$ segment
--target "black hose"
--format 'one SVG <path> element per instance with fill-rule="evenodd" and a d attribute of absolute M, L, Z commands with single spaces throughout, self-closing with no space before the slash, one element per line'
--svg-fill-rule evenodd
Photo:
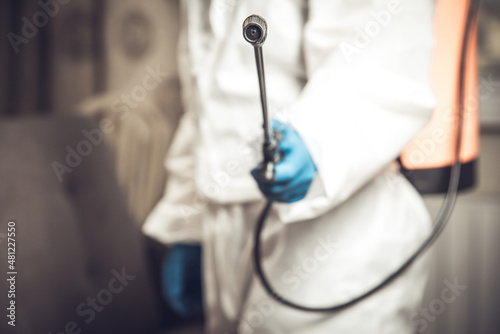
<path fill-rule="evenodd" d="M 269 282 L 264 272 L 261 264 L 260 243 L 261 233 L 265 225 L 265 222 L 272 206 L 272 201 L 268 201 L 260 216 L 256 227 L 253 252 L 255 269 L 262 284 L 269 295 L 281 304 L 300 310 L 310 312 L 331 312 L 343 310 L 370 296 L 383 288 L 392 282 L 410 268 L 417 258 L 423 254 L 436 240 L 444 229 L 453 209 L 456 200 L 460 177 L 461 164 L 460 159 L 464 111 L 465 77 L 466 73 L 467 54 L 470 36 L 473 25 L 476 23 L 479 4 L 479 0 L 469 0 L 464 37 L 461 50 L 461 55 L 459 79 L 458 85 L 459 91 L 457 100 L 458 110 L 457 133 L 454 159 L 450 175 L 450 179 L 448 189 L 443 204 L 435 221 L 433 230 L 422 244 L 400 267 L 372 288 L 346 302 L 326 307 L 309 307 L 297 304 L 287 299 L 275 291 Z"/>

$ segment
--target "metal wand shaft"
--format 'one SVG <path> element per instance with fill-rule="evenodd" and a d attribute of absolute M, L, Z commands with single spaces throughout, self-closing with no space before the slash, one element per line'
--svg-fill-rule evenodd
<path fill-rule="evenodd" d="M 267 106 L 267 98 L 265 81 L 265 77 L 263 57 L 262 46 L 254 46 L 255 56 L 257 68 L 258 76 L 260 91 L 260 96 L 262 108 L 263 116 L 264 141 L 264 145 L 270 145 L 273 140 L 273 133 Z"/>

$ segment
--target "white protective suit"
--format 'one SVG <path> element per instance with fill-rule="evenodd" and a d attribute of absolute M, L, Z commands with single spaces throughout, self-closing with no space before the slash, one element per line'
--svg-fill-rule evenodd
<path fill-rule="evenodd" d="M 262 120 L 253 48 L 242 37 L 242 23 L 248 15 L 257 14 L 267 19 L 269 34 L 263 47 L 269 106 L 272 114 L 295 127 L 308 147 L 319 171 L 306 198 L 294 204 L 275 204 L 264 232 L 264 267 L 274 287 L 290 299 L 309 306 L 326 306 L 347 300 L 377 283 L 405 259 L 429 231 L 430 219 L 419 195 L 393 165 L 401 150 L 430 118 L 435 102 L 428 82 L 433 42 L 433 1 L 362 0 L 356 1 L 332 0 L 222 0 L 203 1 L 181 0 L 181 25 L 179 59 L 185 111 L 166 160 L 168 179 L 165 195 L 147 219 L 143 232 L 165 243 L 198 242 L 203 246 L 203 281 L 207 333 L 413 333 L 411 313 L 420 305 L 426 278 L 426 268 L 421 262 L 387 288 L 347 310 L 336 313 L 306 313 L 282 306 L 267 296 L 253 271 L 251 253 L 255 223 L 265 201 L 249 172 L 261 159 L 259 139 L 262 135 Z"/>

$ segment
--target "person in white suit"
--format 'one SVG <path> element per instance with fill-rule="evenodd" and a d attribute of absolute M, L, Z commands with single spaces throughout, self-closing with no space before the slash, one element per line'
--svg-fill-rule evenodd
<path fill-rule="evenodd" d="M 185 110 L 166 159 L 168 179 L 165 195 L 150 214 L 143 227 L 144 233 L 180 251 L 168 259 L 164 268 L 165 297 L 180 314 L 189 315 L 193 301 L 183 301 L 183 293 L 191 291 L 193 280 L 184 274 L 194 267 L 181 249 L 201 246 L 201 260 L 203 306 L 207 333 L 415 333 L 414 313 L 421 301 L 427 275 L 426 262 L 420 262 L 386 288 L 348 309 L 333 313 L 302 312 L 280 304 L 267 295 L 253 271 L 252 252 L 254 228 L 267 196 L 281 203 L 274 204 L 263 235 L 263 265 L 269 280 L 279 293 L 300 304 L 313 307 L 325 307 L 351 299 L 377 283 L 402 263 L 429 231 L 431 222 L 421 197 L 399 172 L 396 159 L 407 143 L 430 119 L 435 104 L 429 79 L 433 43 L 433 1 L 364 0 L 355 1 L 325 0 L 228 0 L 196 1 L 181 1 L 181 28 L 178 58 Z M 257 77 L 253 51 L 242 35 L 241 24 L 249 14 L 258 14 L 267 20 L 268 32 L 264 53 L 269 109 L 280 128 L 294 135 L 280 166 L 276 166 L 277 178 L 287 173 L 289 183 L 303 176 L 303 170 L 307 167 L 306 181 L 291 198 L 285 184 L 270 186 L 257 182 L 250 173 L 262 159 L 258 140 L 262 135 L 262 120 Z"/>

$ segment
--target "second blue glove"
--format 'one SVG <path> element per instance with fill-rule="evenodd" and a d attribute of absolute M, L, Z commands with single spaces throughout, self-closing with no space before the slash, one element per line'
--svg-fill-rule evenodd
<path fill-rule="evenodd" d="M 174 244 L 167 252 L 163 260 L 162 267 L 162 288 L 163 298 L 172 309 L 181 317 L 186 318 L 200 315 L 203 312 L 201 272 L 201 246 L 197 245 L 183 244 Z"/>

